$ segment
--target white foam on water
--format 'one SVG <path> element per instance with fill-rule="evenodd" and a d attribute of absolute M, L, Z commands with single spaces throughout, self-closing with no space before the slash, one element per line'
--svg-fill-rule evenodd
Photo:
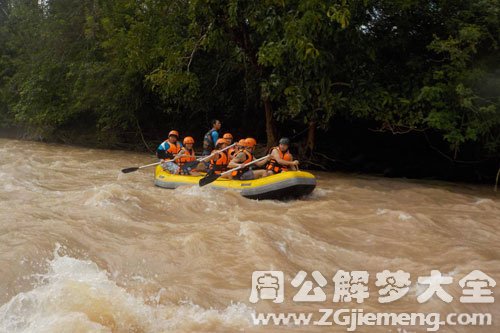
<path fill-rule="evenodd" d="M 493 200 L 485 198 L 476 198 L 476 199 L 473 204 L 477 205 L 486 204 L 493 204 L 494 202 Z"/>
<path fill-rule="evenodd" d="M 379 216 L 382 215 L 387 215 L 385 214 L 393 215 L 397 216 L 399 220 L 404 221 L 405 221 L 409 220 L 413 218 L 413 216 L 403 211 L 378 208 L 375 214 Z"/>
<path fill-rule="evenodd" d="M 274 242 L 277 244 L 278 248 L 280 251 L 281 252 L 286 255 L 287 253 L 287 246 L 285 242 L 279 241 Z"/>
<path fill-rule="evenodd" d="M 335 192 L 335 191 L 328 189 L 316 187 L 311 194 L 307 195 L 306 198 L 311 199 L 319 199 L 327 197 L 333 193 Z"/>
<path fill-rule="evenodd" d="M 19 186 L 11 184 L 12 183 L 4 183 L 2 187 L 2 189 L 6 192 L 24 191 L 24 187 Z"/>
<path fill-rule="evenodd" d="M 55 332 L 136 332 L 189 331 L 203 331 L 207 326 L 213 331 L 221 327 L 239 330 L 249 326 L 251 317 L 252 309 L 241 303 L 234 303 L 223 309 L 207 309 L 192 303 L 170 304 L 158 304 L 159 295 L 156 302 L 146 301 L 132 294 L 112 281 L 109 273 L 101 269 L 92 260 L 82 260 L 67 256 L 59 255 L 59 244 L 54 252 L 54 259 L 48 261 L 49 267 L 48 272 L 39 276 L 39 281 L 33 289 L 18 294 L 9 301 L 0 307 L 0 333 Z"/>
<path fill-rule="evenodd" d="M 173 191 L 177 194 L 179 194 L 193 197 L 208 198 L 213 197 L 214 193 L 214 191 L 218 191 L 219 195 L 221 192 L 221 190 L 217 190 L 209 187 L 201 187 L 197 185 L 185 185 L 187 186 L 182 186 L 178 187 Z"/>
<path fill-rule="evenodd" d="M 6 192 L 23 191 L 25 191 L 29 188 L 26 186 L 24 186 L 23 182 L 16 178 L 13 174 L 0 171 L 0 189 L 4 190 Z"/>
<path fill-rule="evenodd" d="M 400 213 L 398 216 L 399 219 L 403 221 L 409 220 L 413 218 L 412 216 L 406 213 Z"/>
<path fill-rule="evenodd" d="M 136 208 L 140 209 L 140 200 L 138 197 L 130 195 L 127 192 L 121 185 L 117 184 L 107 184 L 102 186 L 96 187 L 91 190 L 85 191 L 90 192 L 90 196 L 85 200 L 84 204 L 85 206 L 102 207 L 111 206 L 120 201 L 127 203 L 127 205 L 131 205 Z"/>

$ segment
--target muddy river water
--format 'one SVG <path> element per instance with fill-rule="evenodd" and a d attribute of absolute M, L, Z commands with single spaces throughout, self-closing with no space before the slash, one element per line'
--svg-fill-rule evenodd
<path fill-rule="evenodd" d="M 355 315 L 371 313 L 438 313 L 442 321 L 450 314 L 491 314 L 491 325 L 481 326 L 443 324 L 438 332 L 500 332 L 500 288 L 494 284 L 500 281 L 500 197 L 486 186 L 317 172 L 318 185 L 313 194 L 303 200 L 286 202 L 248 200 L 236 193 L 196 187 L 187 187 L 170 190 L 153 187 L 152 168 L 122 175 L 121 168 L 155 162 L 151 155 L 117 151 L 100 150 L 0 139 L 0 332 L 289 332 L 347 332 L 348 327 L 341 325 Z M 256 322 L 255 317 L 273 314 L 313 314 L 310 324 L 291 325 Z M 356 332 L 426 332 L 435 317 L 429 315 L 427 325 L 357 326 Z M 483 295 L 471 303 L 461 302 L 468 292 Z M 383 295 L 398 298 L 385 303 Z M 383 288 L 393 282 L 393 292 Z M 430 278 L 432 270 L 442 273 Z M 490 304 L 488 296 L 498 299 Z"/>

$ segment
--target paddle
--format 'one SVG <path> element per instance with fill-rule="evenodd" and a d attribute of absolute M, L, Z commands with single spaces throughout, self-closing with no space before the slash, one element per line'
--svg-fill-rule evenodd
<path fill-rule="evenodd" d="M 158 165 L 164 162 L 170 162 L 173 160 L 169 160 L 169 161 L 158 162 L 142 166 L 136 167 L 132 167 L 126 168 L 121 170 L 122 173 L 129 173 L 134 172 L 141 169 L 153 166 Z M 195 161 L 186 163 L 185 165 L 193 165 L 197 164 L 202 161 L 215 155 L 217 153 L 215 153 L 208 156 L 206 156 L 202 157 Z M 167 153 L 163 150 L 159 150 L 161 151 L 158 151 L 158 156 L 161 160 L 167 157 Z M 235 144 L 228 146 L 220 151 L 224 151 L 236 145 L 236 143 Z M 189 155 L 184 155 L 187 156 L 191 156 Z"/>
<path fill-rule="evenodd" d="M 158 165 L 162 163 L 171 162 L 174 160 L 172 159 L 170 160 L 166 160 L 150 164 L 142 166 L 137 167 L 133 167 L 127 168 L 121 170 L 122 173 L 129 173 L 134 172 L 141 169 L 149 167 Z M 185 156 L 191 156 L 189 155 L 182 155 Z M 193 163 L 192 161 L 191 163 Z"/>
<path fill-rule="evenodd" d="M 127 168 L 121 170 L 122 173 L 129 173 L 134 172 L 138 170 L 152 166 L 158 165 L 162 163 L 163 162 L 158 162 L 156 163 L 150 164 L 142 166 L 137 167 L 133 167 Z"/>
<path fill-rule="evenodd" d="M 200 188 L 211 183 L 218 179 L 219 177 L 227 175 L 233 172 L 234 171 L 244 168 L 257 163 L 266 159 L 270 156 L 268 155 L 265 156 L 251 162 L 244 164 L 220 174 L 212 174 L 208 173 L 204 178 L 200 179 L 199 184 Z"/>
<path fill-rule="evenodd" d="M 183 166 L 183 168 L 192 168 L 197 165 L 201 162 L 210 158 L 214 156 L 219 152 L 225 151 L 231 148 L 237 144 L 235 143 L 210 155 L 204 156 L 202 156 L 196 160 L 191 162 L 186 162 Z"/>

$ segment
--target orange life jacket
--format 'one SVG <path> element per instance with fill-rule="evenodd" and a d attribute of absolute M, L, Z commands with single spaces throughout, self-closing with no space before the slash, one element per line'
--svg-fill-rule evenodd
<path fill-rule="evenodd" d="M 271 171 L 276 174 L 282 172 L 287 171 L 289 167 L 279 164 L 275 159 L 271 159 L 266 166 L 266 169 Z M 289 150 L 283 153 L 279 148 L 280 147 L 274 147 L 269 150 L 269 154 L 271 154 L 275 148 L 278 152 L 281 159 L 288 161 L 292 161 L 292 156 L 289 152 Z"/>
<path fill-rule="evenodd" d="M 182 146 L 177 142 L 173 145 L 169 140 L 165 140 L 165 141 L 161 143 L 157 149 L 156 153 L 158 158 L 163 159 L 172 159 L 180 150 Z M 168 144 L 169 149 L 166 149 L 166 148 Z"/>
<path fill-rule="evenodd" d="M 185 147 L 181 149 L 182 154 L 185 155 L 190 155 L 188 156 L 184 156 L 180 157 L 177 161 L 180 167 L 181 166 L 185 164 L 185 163 L 192 162 L 196 160 L 195 153 L 194 149 L 189 150 Z"/>
<path fill-rule="evenodd" d="M 214 171 L 215 174 L 220 174 L 225 171 L 227 171 L 227 166 L 229 163 L 229 159 L 225 151 L 218 153 L 218 157 L 214 157 L 214 158 L 210 160 L 210 169 Z M 211 152 L 214 153 L 214 151 Z"/>
<path fill-rule="evenodd" d="M 246 154 L 246 160 L 241 164 L 246 164 L 252 162 L 254 157 L 253 156 L 251 153 L 246 150 L 241 150 L 243 151 L 239 151 Z M 232 177 L 238 179 L 246 170 L 247 172 L 247 168 L 241 168 L 243 169 L 236 170 L 231 173 L 231 175 Z"/>
<path fill-rule="evenodd" d="M 177 142 L 174 144 L 173 144 L 167 140 L 166 141 L 169 145 L 169 149 L 165 151 L 168 153 L 172 153 L 171 154 L 175 155 L 181 150 L 181 146 L 180 146 L 179 142 Z"/>

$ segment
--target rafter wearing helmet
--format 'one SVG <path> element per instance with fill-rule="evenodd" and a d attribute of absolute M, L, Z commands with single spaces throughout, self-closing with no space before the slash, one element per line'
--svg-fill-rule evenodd
<path fill-rule="evenodd" d="M 220 174 L 227 170 L 227 167 L 229 163 L 229 159 L 227 151 L 220 151 L 228 146 L 226 139 L 221 138 L 216 141 L 215 148 L 212 152 L 213 156 L 210 161 L 209 173 Z"/>
<path fill-rule="evenodd" d="M 229 164 L 229 168 L 232 169 L 251 162 L 254 160 L 253 152 L 257 143 L 254 138 L 248 138 L 239 141 L 239 144 L 243 146 L 243 149 L 239 150 Z M 246 180 L 261 178 L 267 175 L 267 170 L 257 170 L 252 167 L 252 169 L 248 168 L 244 168 L 236 170 L 231 173 L 231 178 L 235 179 Z M 253 165 L 256 167 L 262 167 L 267 163 L 267 159 Z"/>
<path fill-rule="evenodd" d="M 183 139 L 183 148 L 179 152 L 176 157 L 177 158 L 177 162 L 180 168 L 178 173 L 185 175 L 200 175 L 197 171 L 197 165 L 193 166 L 193 163 L 196 159 L 195 152 L 193 147 L 195 142 L 194 137 L 188 136 Z"/>
<path fill-rule="evenodd" d="M 266 167 L 268 171 L 268 175 L 275 174 L 290 170 L 298 170 L 299 160 L 293 160 L 293 157 L 289 150 L 290 142 L 289 138 L 281 138 L 279 142 L 279 146 L 274 147 L 269 150 L 271 157 Z"/>
<path fill-rule="evenodd" d="M 179 136 L 179 132 L 175 130 L 171 130 L 168 135 L 168 138 L 162 143 L 158 147 L 156 153 L 157 157 L 162 160 L 170 160 L 175 159 L 182 147 L 182 145 L 178 142 Z M 164 161 L 162 164 L 163 168 L 171 173 L 178 173 L 180 167 L 173 161 L 167 161 L 169 162 Z"/>

